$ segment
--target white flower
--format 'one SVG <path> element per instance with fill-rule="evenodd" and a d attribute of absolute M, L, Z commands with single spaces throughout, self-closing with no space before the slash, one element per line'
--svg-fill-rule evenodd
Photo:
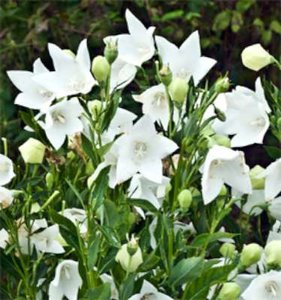
<path fill-rule="evenodd" d="M 13 177 L 15 177 L 15 174 L 13 170 L 13 163 L 9 158 L 4 155 L 0 154 L 0 186 L 2 186 L 10 182 Z"/>
<path fill-rule="evenodd" d="M 119 149 L 117 154 L 118 158 L 116 166 L 116 179 L 119 184 L 127 180 L 138 172 L 146 178 L 157 183 L 161 183 L 162 177 L 162 163 L 161 159 L 174 152 L 178 147 L 173 141 L 157 133 L 152 120 L 147 116 L 143 116 L 129 131 L 117 139 L 115 143 Z"/>
<path fill-rule="evenodd" d="M 87 47 L 87 42 L 85 38 L 80 44 L 76 56 L 72 55 L 61 49 L 57 46 L 53 44 L 49 44 L 48 47 L 50 55 L 52 58 L 55 71 L 50 72 L 37 75 L 34 76 L 34 80 L 41 85 L 47 89 L 55 92 L 57 98 L 73 95 L 80 93 L 85 94 L 89 93 L 94 85 L 97 84 L 90 71 L 91 63 L 89 53 Z"/>
<path fill-rule="evenodd" d="M 265 177 L 265 196 L 267 200 L 271 200 L 275 198 L 281 191 L 281 157 L 274 162 L 269 165 L 266 169 L 264 173 Z"/>
<path fill-rule="evenodd" d="M 281 196 L 279 197 L 278 197 L 274 199 L 270 202 L 269 209 L 270 214 L 276 219 L 280 221 L 281 221 Z"/>
<path fill-rule="evenodd" d="M 77 133 L 82 132 L 83 128 L 83 124 L 79 118 L 83 111 L 83 109 L 79 102 L 77 98 L 72 98 L 69 100 L 64 100 L 60 102 L 49 107 L 46 113 L 45 123 L 39 121 L 43 129 L 44 129 L 49 140 L 55 149 L 59 149 L 63 144 L 67 136 Z"/>
<path fill-rule="evenodd" d="M 129 298 L 128 300 L 140 300 L 144 299 L 149 300 L 172 300 L 172 298 L 160 292 L 149 282 L 145 280 L 144 279 L 143 284 L 140 293 L 134 295 Z"/>
<path fill-rule="evenodd" d="M 38 233 L 31 235 L 31 244 L 33 244 L 38 252 L 49 253 L 57 253 L 55 254 L 63 253 L 65 252 L 63 247 L 61 245 L 58 240 L 60 237 L 59 228 L 57 224 L 56 224 L 49 227 Z"/>
<path fill-rule="evenodd" d="M 119 294 L 113 279 L 112 276 L 109 275 L 105 273 L 101 275 L 100 276 L 101 280 L 105 283 L 109 283 L 111 288 L 111 298 L 109 299 L 114 300 L 118 300 L 119 298 Z"/>
<path fill-rule="evenodd" d="M 260 206 L 265 206 L 266 204 L 264 192 L 264 190 L 256 190 L 254 189 L 250 195 L 248 195 L 246 203 L 244 204 L 242 208 L 243 212 L 247 214 L 256 216 L 261 214 L 263 210 L 262 209 Z"/>
<path fill-rule="evenodd" d="M 55 278 L 51 282 L 49 288 L 49 300 L 61 300 L 65 296 L 69 300 L 78 300 L 78 291 L 82 284 L 82 280 L 78 268 L 78 262 L 71 260 L 65 260 L 57 265 L 55 274 Z"/>
<path fill-rule="evenodd" d="M 187 38 L 179 48 L 162 37 L 156 35 L 156 42 L 159 54 L 161 58 L 164 65 L 168 65 L 171 70 L 174 77 L 178 77 L 183 78 L 189 81 L 190 77 L 192 76 L 196 85 L 197 85 L 202 78 L 206 75 L 211 68 L 215 65 L 216 61 L 213 59 L 207 57 L 201 56 L 201 51 L 199 35 L 198 31 L 195 31 Z"/>
<path fill-rule="evenodd" d="M 244 153 L 240 151 L 235 151 L 231 149 L 225 147 L 219 146 L 213 146 L 209 151 L 206 158 L 205 162 L 201 170 L 203 174 L 202 179 L 202 190 L 204 203 L 207 204 L 213 201 L 218 195 L 224 183 L 227 184 L 238 191 L 242 193 L 249 194 L 252 192 L 250 179 L 249 176 L 249 167 L 245 164 Z"/>
<path fill-rule="evenodd" d="M 55 98 L 54 92 L 50 89 L 46 88 L 42 85 L 33 80 L 34 76 L 41 74 L 46 74 L 50 73 L 48 69 L 44 66 L 40 59 L 37 59 L 33 65 L 33 72 L 27 71 L 8 71 L 7 73 L 10 79 L 13 83 L 22 93 L 18 94 L 15 100 L 15 104 L 25 107 L 33 109 L 43 110 L 50 105 Z"/>
<path fill-rule="evenodd" d="M 134 199 L 143 199 L 148 201 L 158 210 L 161 206 L 161 201 L 165 195 L 165 189 L 170 180 L 168 177 L 163 176 L 160 184 L 149 180 L 145 178 L 141 175 L 137 174 L 132 177 L 128 191 L 129 197 L 129 198 Z"/>
<path fill-rule="evenodd" d="M 274 62 L 273 58 L 261 45 L 257 43 L 247 47 L 242 51 L 241 56 L 243 65 L 248 68 L 255 71 L 258 71 L 268 65 Z"/>
<path fill-rule="evenodd" d="M 5 188 L 0 186 L 0 207 L 2 208 L 6 208 L 12 204 L 13 200 L 13 192 Z"/>
<path fill-rule="evenodd" d="M 273 299 L 280 300 L 281 298 L 281 272 L 275 271 L 271 271 L 265 274 L 259 275 L 254 279 L 252 281 L 246 290 L 244 291 L 242 295 L 241 295 L 244 300 L 275 300 Z"/>
<path fill-rule="evenodd" d="M 143 64 L 142 63 L 150 59 L 154 55 L 155 49 L 154 45 L 153 34 L 155 27 L 149 27 L 147 30 L 144 25 L 131 13 L 129 9 L 126 9 L 125 15 L 128 28 L 129 34 L 121 34 L 116 36 L 112 36 L 105 38 L 105 42 L 109 39 L 117 39 L 118 47 L 118 57 L 125 62 L 139 67 Z"/>
<path fill-rule="evenodd" d="M 9 238 L 9 235 L 7 231 L 4 228 L 0 230 L 0 248 L 5 249 L 6 245 L 7 246 Z"/>
<path fill-rule="evenodd" d="M 160 85 L 150 87 L 140 95 L 133 95 L 134 100 L 143 104 L 142 109 L 143 114 L 150 116 L 150 118 L 154 121 L 156 121 L 162 124 L 165 130 L 167 129 L 169 121 L 169 101 L 165 90 L 165 86 L 162 84 L 158 84 Z"/>
<path fill-rule="evenodd" d="M 69 208 L 63 210 L 62 215 L 72 221 L 75 225 L 78 223 L 80 231 L 81 234 L 83 235 L 87 233 L 87 218 L 85 210 L 76 208 Z"/>
<path fill-rule="evenodd" d="M 220 123 L 219 129 L 218 133 L 230 135 L 234 135 L 231 141 L 231 147 L 241 147 L 257 143 L 262 143 L 264 136 L 270 125 L 267 113 L 269 113 L 270 109 L 264 97 L 263 90 L 260 83 L 260 79 L 258 77 L 256 84 L 257 91 L 255 92 L 247 88 L 241 86 L 237 86 L 236 89 L 231 92 L 224 94 L 226 99 L 226 109 L 224 108 L 226 119 L 223 123 L 218 121 L 216 126 Z M 215 131 L 217 127 L 213 127 Z"/>

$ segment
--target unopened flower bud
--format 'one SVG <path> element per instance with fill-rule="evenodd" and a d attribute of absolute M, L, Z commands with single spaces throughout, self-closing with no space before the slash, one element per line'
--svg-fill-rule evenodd
<path fill-rule="evenodd" d="M 225 78 L 220 78 L 216 81 L 215 86 L 215 91 L 218 93 L 223 93 L 227 91 L 228 91 L 228 90 L 230 86 L 230 82 L 228 77 L 223 77 Z"/>
<path fill-rule="evenodd" d="M 217 144 L 215 145 L 218 145 L 230 148 L 231 146 L 231 141 L 228 136 L 216 134 L 215 135 L 211 137 L 213 138 L 215 143 Z"/>
<path fill-rule="evenodd" d="M 247 267 L 248 267 L 256 263 L 260 260 L 262 252 L 262 247 L 255 243 L 250 243 L 252 244 L 244 245 L 240 258 L 240 262 L 242 266 Z"/>
<path fill-rule="evenodd" d="M 169 86 L 169 92 L 172 99 L 174 101 L 179 104 L 181 104 L 186 100 L 188 89 L 188 85 L 185 79 L 181 78 L 174 78 Z"/>
<path fill-rule="evenodd" d="M 104 55 L 107 60 L 108 61 L 110 65 L 115 61 L 118 55 L 118 43 L 117 39 L 111 39 L 107 41 L 106 44 L 104 51 Z"/>
<path fill-rule="evenodd" d="M 237 283 L 233 282 L 226 282 L 228 283 L 224 283 L 222 287 L 218 296 L 218 300 L 237 300 L 241 292 L 241 288 L 240 287 Z"/>
<path fill-rule="evenodd" d="M 97 100 L 92 100 L 94 101 L 89 101 L 87 105 L 90 112 L 92 116 L 93 120 L 97 120 L 97 119 L 100 114 L 102 109 L 102 105 L 101 101 Z"/>
<path fill-rule="evenodd" d="M 265 169 L 262 167 L 258 165 L 255 166 L 255 167 L 251 169 L 249 173 L 252 186 L 253 189 L 255 190 L 259 190 L 264 189 L 265 183 L 265 178 L 262 174 L 264 173 Z"/>
<path fill-rule="evenodd" d="M 265 248 L 265 252 L 266 262 L 268 266 L 274 266 L 281 267 L 281 240 L 273 240 L 267 244 Z"/>
<path fill-rule="evenodd" d="M 224 183 L 220 191 L 219 196 L 223 197 L 226 196 L 228 191 L 227 190 L 226 185 L 225 187 Z"/>
<path fill-rule="evenodd" d="M 220 250 L 219 250 L 223 257 L 229 258 L 233 258 L 233 257 L 235 253 L 235 245 L 230 243 L 224 243 L 220 248 Z"/>
<path fill-rule="evenodd" d="M 33 138 L 29 138 L 26 142 L 19 147 L 19 150 L 22 156 L 25 163 L 35 164 L 39 164 L 42 163 L 44 157 L 46 146 L 39 141 Z"/>
<path fill-rule="evenodd" d="M 172 80 L 172 73 L 168 65 L 163 65 L 159 72 L 160 79 L 162 83 L 166 86 L 169 86 Z"/>
<path fill-rule="evenodd" d="M 67 55 L 72 58 L 75 58 L 75 54 L 69 49 L 63 49 L 63 52 Z"/>
<path fill-rule="evenodd" d="M 225 113 L 220 110 L 219 108 L 215 107 L 214 110 L 215 113 L 217 118 L 221 121 L 224 122 L 226 119 Z"/>
<path fill-rule="evenodd" d="M 131 239 L 127 244 L 127 249 L 128 253 L 132 256 L 136 253 L 139 247 L 137 239 L 136 239 L 133 235 Z"/>
<path fill-rule="evenodd" d="M 257 71 L 274 62 L 274 58 L 259 44 L 255 44 L 250 46 L 249 46 L 244 49 L 241 54 L 242 62 L 244 66 L 252 70 Z"/>
<path fill-rule="evenodd" d="M 138 244 L 134 244 L 134 243 L 129 246 L 128 245 L 130 242 L 129 243 L 122 245 L 116 256 L 116 261 L 120 263 L 120 264 L 124 270 L 131 273 L 136 271 L 143 261 L 142 254 L 141 250 Z"/>
<path fill-rule="evenodd" d="M 49 190 L 51 190 L 53 185 L 54 179 L 53 174 L 49 172 L 48 172 L 45 177 L 46 185 Z"/>
<path fill-rule="evenodd" d="M 179 203 L 179 205 L 182 211 L 187 212 L 192 202 L 192 194 L 190 190 L 186 189 L 184 189 L 178 194 L 177 199 Z"/>
<path fill-rule="evenodd" d="M 98 82 L 105 82 L 107 79 L 109 75 L 110 71 L 110 66 L 107 60 L 104 56 L 98 56 L 94 58 L 92 64 L 92 71 L 94 75 Z"/>

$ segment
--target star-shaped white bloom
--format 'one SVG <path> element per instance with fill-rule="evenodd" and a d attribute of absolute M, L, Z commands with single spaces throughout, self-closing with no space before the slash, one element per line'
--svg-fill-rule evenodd
<path fill-rule="evenodd" d="M 163 293 L 159 292 L 151 283 L 145 280 L 144 279 L 143 284 L 140 293 L 134 295 L 129 298 L 128 300 L 140 300 L 144 299 L 149 300 L 170 300 L 174 299 L 168 296 Z"/>
<path fill-rule="evenodd" d="M 83 125 L 79 117 L 82 113 L 83 109 L 79 102 L 77 98 L 72 98 L 68 101 L 65 99 L 60 102 L 49 107 L 46 112 L 45 123 L 39 121 L 47 136 L 49 140 L 55 149 L 59 149 L 63 144 L 67 136 L 77 133 L 82 132 L 83 128 Z"/>
<path fill-rule="evenodd" d="M 87 42 L 85 38 L 80 44 L 76 56 L 70 54 L 64 51 L 54 44 L 49 44 L 48 47 L 50 55 L 52 59 L 55 70 L 47 73 L 36 75 L 34 76 L 34 80 L 41 85 L 47 89 L 55 92 L 57 98 L 79 94 L 79 93 L 86 94 L 90 92 L 93 86 L 93 85 L 97 84 L 90 71 L 91 65 L 90 57 L 87 46 Z"/>
<path fill-rule="evenodd" d="M 6 245 L 7 246 L 9 238 L 9 235 L 7 231 L 4 228 L 0 230 L 0 248 L 5 249 Z"/>
<path fill-rule="evenodd" d="M 270 271 L 270 272 L 263 274 L 259 275 L 254 279 L 252 280 L 250 284 L 241 296 L 242 296 L 242 299 L 247 300 L 277 300 L 281 299 L 281 272 L 275 271 Z"/>
<path fill-rule="evenodd" d="M 13 163 L 7 156 L 0 154 L 0 186 L 2 186 L 10 182 L 13 177 L 15 177 L 15 174 L 13 170 Z"/>
<path fill-rule="evenodd" d="M 126 133 L 125 133 L 115 141 L 118 153 L 117 154 L 118 159 L 116 166 L 116 179 L 118 183 L 122 183 L 138 173 L 147 179 L 160 184 L 162 180 L 162 159 L 175 151 L 178 147 L 173 141 L 157 133 L 152 120 L 148 116 L 144 116 Z"/>
<path fill-rule="evenodd" d="M 158 210 L 161 206 L 161 201 L 165 195 L 165 190 L 167 185 L 170 181 L 171 180 L 167 177 L 163 176 L 160 184 L 149 180 L 145 178 L 141 175 L 137 174 L 132 177 L 128 191 L 129 197 L 129 198 L 134 199 L 143 199 L 148 201 Z"/>
<path fill-rule="evenodd" d="M 165 90 L 165 86 L 162 84 L 158 84 L 160 85 L 150 87 L 140 95 L 133 95 L 134 100 L 143 104 L 142 109 L 143 114 L 150 116 L 150 118 L 154 121 L 156 121 L 162 124 L 165 130 L 167 129 L 169 121 L 169 101 Z"/>
<path fill-rule="evenodd" d="M 271 200 L 275 198 L 281 191 L 281 157 L 274 162 L 269 165 L 266 169 L 264 173 L 265 177 L 265 196 L 267 200 Z"/>
<path fill-rule="evenodd" d="M 265 134 L 268 129 L 270 124 L 268 116 L 270 109 L 264 97 L 264 94 L 259 77 L 256 82 L 257 91 L 256 92 L 241 86 L 237 86 L 236 89 L 231 92 L 225 93 L 226 105 L 226 109 L 224 106 L 224 112 L 227 119 L 223 122 L 217 121 L 217 125 L 213 126 L 214 130 L 218 129 L 219 133 L 230 135 L 234 135 L 231 141 L 231 147 L 241 147 L 257 143 L 262 143 Z"/>
<path fill-rule="evenodd" d="M 15 104 L 32 109 L 43 110 L 50 105 L 55 98 L 54 92 L 50 89 L 46 88 L 35 81 L 33 79 L 35 75 L 44 74 L 48 74 L 49 70 L 43 65 L 42 61 L 38 58 L 33 65 L 33 72 L 27 71 L 8 71 L 7 73 L 10 79 L 13 83 L 21 92 L 17 96 L 15 100 Z"/>
<path fill-rule="evenodd" d="M 38 233 L 33 234 L 32 233 L 30 242 L 33 244 L 38 252 L 49 253 L 55 253 L 57 254 L 66 252 L 64 250 L 64 249 L 58 241 L 60 237 L 59 228 L 57 224 L 56 224 L 49 227 Z"/>
<path fill-rule="evenodd" d="M 127 63 L 136 66 L 140 67 L 144 62 L 148 60 L 154 55 L 155 49 L 154 45 L 153 34 L 155 27 L 149 27 L 147 30 L 144 25 L 127 9 L 125 15 L 127 23 L 129 34 L 122 34 L 115 36 L 110 36 L 104 39 L 106 40 L 111 39 L 117 40 L 118 44 L 118 58 Z"/>
<path fill-rule="evenodd" d="M 215 65 L 216 61 L 210 57 L 201 56 L 200 40 L 198 31 L 195 31 L 187 38 L 179 48 L 175 45 L 164 38 L 160 36 L 156 36 L 156 42 L 159 54 L 161 58 L 164 65 L 168 65 L 171 70 L 174 77 L 178 77 L 186 79 L 188 82 L 191 77 L 193 77 L 194 83 L 197 85 L 202 78 L 208 73 L 211 68 Z"/>
<path fill-rule="evenodd" d="M 231 149 L 221 146 L 215 145 L 210 149 L 208 153 L 204 164 L 201 170 L 203 174 L 202 177 L 202 190 L 204 203 L 207 204 L 213 201 L 218 195 L 224 183 L 230 186 L 236 190 L 242 193 L 249 194 L 252 192 L 251 184 L 249 176 L 249 167 L 245 164 L 244 153 L 240 151 L 235 151 Z"/>
<path fill-rule="evenodd" d="M 12 204 L 13 200 L 13 192 L 5 188 L 0 186 L 0 207 L 2 208 L 6 208 Z"/>
<path fill-rule="evenodd" d="M 79 273 L 78 266 L 78 262 L 71 260 L 65 260 L 57 265 L 55 274 L 55 278 L 51 282 L 49 288 L 49 300 L 62 300 L 64 296 L 69 300 L 78 300 L 78 291 L 82 284 L 82 279 Z"/>

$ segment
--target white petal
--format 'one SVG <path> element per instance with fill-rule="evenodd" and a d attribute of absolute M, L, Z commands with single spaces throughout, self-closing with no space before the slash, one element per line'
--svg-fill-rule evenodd
<path fill-rule="evenodd" d="M 149 160 L 148 158 L 148 160 L 144 160 L 141 165 L 139 170 L 142 175 L 146 178 L 152 181 L 157 183 L 161 183 L 162 179 L 162 163 L 160 159 Z"/>
<path fill-rule="evenodd" d="M 136 37 L 140 39 L 146 34 L 146 30 L 145 26 L 141 23 L 141 21 L 134 16 L 129 9 L 126 9 L 125 15 L 129 32 L 131 35 Z"/>
<path fill-rule="evenodd" d="M 265 195 L 267 200 L 269 200 L 275 198 L 281 191 L 281 158 L 280 158 L 268 166 L 265 172 L 266 176 L 265 183 Z"/>
<path fill-rule="evenodd" d="M 45 67 L 40 58 L 39 58 L 37 59 L 36 59 L 33 65 L 33 70 L 34 74 L 45 73 L 50 71 Z"/>
<path fill-rule="evenodd" d="M 84 69 L 90 70 L 91 64 L 89 52 L 87 46 L 87 39 L 84 39 L 79 45 L 77 52 L 76 59 L 77 62 L 84 67 L 86 68 Z"/>
<path fill-rule="evenodd" d="M 128 159 L 125 157 L 120 157 L 118 160 L 116 170 L 116 180 L 118 184 L 119 184 L 127 180 L 133 176 L 137 171 L 137 167 L 132 160 Z"/>
<path fill-rule="evenodd" d="M 198 64 L 194 69 L 192 76 L 194 80 L 195 85 L 197 85 L 201 79 L 205 77 L 205 76 L 209 71 L 216 63 L 216 60 L 212 59 L 213 58 L 206 57 L 202 56 L 204 57 L 200 57 Z"/>
<path fill-rule="evenodd" d="M 26 71 L 7 71 L 8 76 L 13 83 L 20 91 L 35 92 L 37 91 L 38 87 L 38 85 L 32 80 L 33 74 L 32 72 Z"/>
<path fill-rule="evenodd" d="M 54 67 L 56 71 L 64 69 L 69 63 L 73 63 L 74 59 L 69 55 L 67 54 L 55 44 L 50 43 L 48 44 L 48 48 L 51 58 L 52 58 Z"/>

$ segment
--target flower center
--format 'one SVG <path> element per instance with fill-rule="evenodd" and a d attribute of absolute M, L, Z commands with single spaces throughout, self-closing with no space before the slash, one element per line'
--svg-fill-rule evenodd
<path fill-rule="evenodd" d="M 265 288 L 266 292 L 275 297 L 277 296 L 277 294 L 280 290 L 279 285 L 274 281 L 269 281 L 265 284 Z"/>
<path fill-rule="evenodd" d="M 145 155 L 147 152 L 147 147 L 146 143 L 142 142 L 135 142 L 135 145 L 134 150 L 135 154 L 138 159 L 142 159 Z"/>
<path fill-rule="evenodd" d="M 176 77 L 183 79 L 189 79 L 189 78 L 191 75 L 191 73 L 186 70 L 187 69 L 182 68 L 176 73 Z"/>
<path fill-rule="evenodd" d="M 264 118 L 258 118 L 253 121 L 249 123 L 251 124 L 249 125 L 254 126 L 263 127 L 265 126 L 265 122 Z"/>
<path fill-rule="evenodd" d="M 85 86 L 85 82 L 81 80 L 75 79 L 71 79 L 69 83 L 69 88 L 73 89 L 76 92 L 80 92 Z"/>
<path fill-rule="evenodd" d="M 70 272 L 68 266 L 64 266 L 62 269 L 62 274 L 69 280 L 71 277 Z"/>
<path fill-rule="evenodd" d="M 165 94 L 163 92 L 159 92 L 154 95 L 153 103 L 157 105 L 157 106 L 161 106 L 165 101 Z"/>
<path fill-rule="evenodd" d="M 66 120 L 62 113 L 60 112 L 54 112 L 52 115 L 52 117 L 54 121 L 59 123 L 64 124 Z"/>
<path fill-rule="evenodd" d="M 153 297 L 154 293 L 147 293 L 143 295 L 141 299 L 142 300 L 149 300 L 152 295 Z"/>
<path fill-rule="evenodd" d="M 51 98 L 53 95 L 54 94 L 50 91 L 46 91 L 48 90 L 41 89 L 40 91 L 39 89 L 39 93 L 42 97 L 47 98 Z"/>

